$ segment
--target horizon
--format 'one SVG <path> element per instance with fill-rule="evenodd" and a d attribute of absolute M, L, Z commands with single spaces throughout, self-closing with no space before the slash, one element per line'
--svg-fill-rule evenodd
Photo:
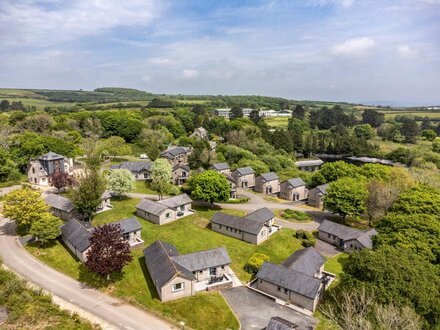
<path fill-rule="evenodd" d="M 0 85 L 13 89 L 39 89 L 92 90 L 99 86 L 118 86 L 151 92 L 155 94 L 218 95 L 261 95 L 297 100 L 344 102 L 369 105 L 414 106 L 434 106 L 440 104 L 440 47 L 438 41 L 440 29 L 440 1 L 434 0 L 373 2 L 350 0 L 311 0 L 292 3 L 288 1 L 224 1 L 212 3 L 141 0 L 122 4 L 115 1 L 72 1 L 46 0 L 42 1 L 6 0 L 0 4 L 0 19 L 2 60 L 0 64 Z"/>

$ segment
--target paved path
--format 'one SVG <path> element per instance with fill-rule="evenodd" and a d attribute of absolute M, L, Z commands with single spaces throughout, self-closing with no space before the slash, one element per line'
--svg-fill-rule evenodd
<path fill-rule="evenodd" d="M 83 284 L 55 270 L 36 259 L 24 249 L 19 244 L 14 234 L 15 231 L 14 224 L 6 219 L 0 217 L 0 254 L 5 265 L 31 282 L 58 297 L 77 306 L 94 315 L 100 318 L 119 329 L 162 330 L 174 329 L 171 325 L 141 310 L 110 297 L 96 290 L 87 287 Z"/>
<path fill-rule="evenodd" d="M 3 196 L 14 190 L 21 188 L 21 185 L 16 185 L 8 187 L 0 188 L 0 196 Z"/>

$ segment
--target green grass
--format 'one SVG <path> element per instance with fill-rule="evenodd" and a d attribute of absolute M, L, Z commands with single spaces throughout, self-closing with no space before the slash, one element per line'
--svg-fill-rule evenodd
<path fill-rule="evenodd" d="M 342 274 L 343 272 L 343 266 L 346 262 L 349 256 L 348 254 L 344 253 L 340 253 L 336 255 L 327 259 L 326 263 L 324 265 L 324 269 L 329 272 L 336 274 L 338 276 Z"/>
<path fill-rule="evenodd" d="M 302 223 L 307 222 L 311 222 L 313 219 L 310 215 L 305 212 L 290 209 L 287 209 L 283 210 L 278 210 L 275 212 L 277 216 L 278 217 L 284 220 L 294 222 Z"/>
<path fill-rule="evenodd" d="M 318 319 L 319 323 L 317 325 L 314 330 L 340 330 L 340 327 L 332 321 L 328 319 L 319 311 L 318 311 L 314 313 L 314 317 Z"/>
<path fill-rule="evenodd" d="M 302 248 L 298 240 L 293 237 L 295 231 L 288 229 L 283 229 L 279 232 L 272 235 L 269 240 L 258 246 L 216 233 L 207 228 L 210 219 L 216 211 L 204 208 L 197 208 L 197 213 L 166 225 L 158 226 L 139 218 L 143 228 L 142 237 L 146 246 L 158 239 L 166 241 L 176 246 L 180 253 L 186 253 L 224 246 L 227 250 L 232 260 L 231 268 L 242 281 L 247 281 L 251 280 L 251 274 L 246 273 L 243 268 L 247 261 L 253 253 L 263 253 L 269 255 L 272 262 L 279 263 L 286 259 L 292 252 Z M 116 280 L 111 286 L 102 290 L 126 301 L 144 308 L 162 317 L 178 321 L 183 320 L 188 326 L 199 329 L 237 329 L 239 324 L 220 294 L 216 293 L 201 293 L 194 296 L 165 303 L 159 301 L 153 285 L 146 269 L 142 252 L 143 248 L 132 250 L 134 260 L 125 268 L 123 277 Z M 43 249 L 31 245 L 26 247 L 30 252 L 54 268 L 59 270 L 74 278 L 92 283 L 89 276 L 80 263 L 75 260 L 69 252 L 61 243 L 57 242 L 53 246 Z M 117 200 L 112 202 L 114 209 L 96 215 L 93 221 L 94 225 L 117 221 L 132 216 L 139 199 Z M 241 216 L 246 213 L 239 210 L 222 210 L 225 212 Z"/>
<path fill-rule="evenodd" d="M 135 184 L 135 188 L 133 192 L 135 193 L 139 193 L 156 195 L 158 193 L 150 188 L 150 183 L 148 182 L 140 181 L 136 181 Z"/>
<path fill-rule="evenodd" d="M 264 119 L 265 121 L 268 125 L 269 126 L 273 128 L 287 128 L 288 124 L 288 121 L 289 117 L 285 116 L 287 117 L 269 117 Z"/>

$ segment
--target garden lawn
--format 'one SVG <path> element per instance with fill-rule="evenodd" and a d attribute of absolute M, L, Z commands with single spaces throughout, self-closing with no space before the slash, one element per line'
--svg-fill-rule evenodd
<path fill-rule="evenodd" d="M 232 260 L 231 268 L 242 281 L 247 281 L 251 280 L 251 274 L 246 273 L 243 268 L 250 256 L 255 252 L 267 254 L 272 262 L 279 263 L 283 261 L 292 253 L 302 247 L 298 240 L 294 236 L 293 230 L 283 228 L 280 232 L 273 234 L 269 240 L 257 246 L 214 232 L 207 228 L 210 219 L 216 211 L 204 208 L 197 208 L 197 213 L 166 225 L 159 226 L 139 218 L 143 228 L 142 237 L 145 242 L 144 247 L 159 239 L 173 244 L 181 254 L 225 246 Z M 125 269 L 123 277 L 117 280 L 110 286 L 102 290 L 126 301 L 142 307 L 164 318 L 172 319 L 176 322 L 183 321 L 190 327 L 200 329 L 238 329 L 238 322 L 220 293 L 199 293 L 194 296 L 164 303 L 160 302 L 145 266 L 143 247 L 132 251 L 134 259 Z M 51 266 L 79 280 L 93 284 L 90 276 L 61 243 L 56 244 L 46 249 L 39 249 L 34 246 L 26 247 L 30 252 Z M 116 221 L 133 216 L 139 199 L 117 200 L 112 202 L 114 209 L 96 215 L 93 221 L 94 226 Z M 237 210 L 221 210 L 228 213 L 242 216 L 245 212 Z"/>
<path fill-rule="evenodd" d="M 335 274 L 338 276 L 342 274 L 343 272 L 343 267 L 344 263 L 348 260 L 349 255 L 345 253 L 340 253 L 328 259 L 324 265 L 324 270 Z"/>

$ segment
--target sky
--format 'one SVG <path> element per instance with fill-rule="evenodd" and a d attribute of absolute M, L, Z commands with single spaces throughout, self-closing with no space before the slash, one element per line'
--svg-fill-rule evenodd
<path fill-rule="evenodd" d="M 440 0 L 217 0 L 0 0 L 0 87 L 7 88 L 93 89 L 99 87 L 128 87 L 158 93 L 252 95 L 276 96 L 299 100 L 321 100 L 403 105 L 440 105 Z"/>

